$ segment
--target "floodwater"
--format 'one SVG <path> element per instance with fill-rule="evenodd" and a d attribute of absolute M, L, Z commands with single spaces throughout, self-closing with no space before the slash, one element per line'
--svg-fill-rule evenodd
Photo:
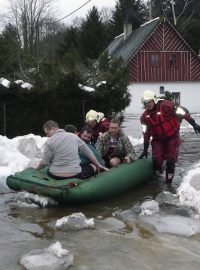
<path fill-rule="evenodd" d="M 195 270 L 199 269 L 200 261 L 200 236 L 196 235 L 191 237 L 172 235 L 174 234 L 159 233 L 154 230 L 144 228 L 139 224 L 135 224 L 131 226 L 114 217 L 116 213 L 131 209 L 136 204 L 143 201 L 148 198 L 152 199 L 161 191 L 166 187 L 154 181 L 129 193 L 114 199 L 98 203 L 76 206 L 58 206 L 42 208 L 27 208 L 17 207 L 14 203 L 16 199 L 16 194 L 8 194 L 0 196 L 0 251 L 0 270 L 14 270 L 23 269 L 19 262 L 21 256 L 32 250 L 45 248 L 58 240 L 62 245 L 62 247 L 70 251 L 74 256 L 74 265 L 69 269 L 74 270 L 128 270 L 132 269 L 137 270 L 167 270 L 171 269 L 182 270 Z M 200 136 L 193 133 L 186 133 L 182 138 L 182 144 L 176 174 L 174 181 L 174 188 L 178 187 L 182 179 L 184 172 L 190 165 L 199 160 Z M 81 212 L 85 214 L 87 218 L 95 217 L 95 229 L 91 230 L 69 231 L 65 232 L 56 230 L 55 225 L 56 220 L 64 216 L 69 215 L 76 212 Z M 124 129 L 126 133 L 135 137 L 140 136 L 141 132 L 138 118 L 133 116 L 127 118 L 124 124 Z M 138 156 L 142 150 L 141 146 L 135 148 Z M 175 207 L 171 206 L 170 211 L 176 211 Z"/>

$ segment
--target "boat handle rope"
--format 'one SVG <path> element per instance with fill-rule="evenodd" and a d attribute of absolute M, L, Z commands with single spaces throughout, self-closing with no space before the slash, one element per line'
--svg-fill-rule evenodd
<path fill-rule="evenodd" d="M 31 191 L 34 192 L 32 191 L 36 192 L 42 189 L 49 189 L 54 188 L 62 190 L 67 188 L 67 189 L 75 187 L 78 187 L 79 186 L 78 183 L 74 182 L 69 182 L 67 185 L 63 186 L 64 185 L 60 186 L 50 185 L 48 186 L 37 188 L 33 186 L 31 189 L 23 190 L 24 189 L 20 190 L 16 191 L 16 190 L 5 192 L 0 192 L 0 195 L 4 195 L 9 194 L 21 192 L 30 192 L 31 194 Z"/>

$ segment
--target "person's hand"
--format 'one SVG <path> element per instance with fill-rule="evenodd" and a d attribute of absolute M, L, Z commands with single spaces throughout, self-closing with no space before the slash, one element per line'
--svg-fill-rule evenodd
<path fill-rule="evenodd" d="M 138 159 L 143 159 L 144 157 L 147 158 L 148 154 L 149 143 L 144 143 L 144 149 L 141 155 L 140 155 Z"/>
<path fill-rule="evenodd" d="M 130 157 L 125 156 L 127 157 L 124 158 L 124 162 L 122 163 L 130 163 L 131 162 Z"/>
<path fill-rule="evenodd" d="M 143 151 L 141 155 L 140 155 L 138 159 L 143 159 L 144 157 L 147 158 L 148 154 L 147 150 L 146 152 Z"/>
<path fill-rule="evenodd" d="M 27 168 L 34 169 L 36 169 L 36 166 L 30 165 L 28 165 Z"/>
<path fill-rule="evenodd" d="M 200 133 L 200 126 L 197 124 L 196 123 L 194 119 L 192 118 L 188 120 L 187 120 L 192 126 L 195 132 L 196 133 Z"/>
<path fill-rule="evenodd" d="M 193 126 L 195 133 L 200 133 L 200 126 L 199 125 L 195 123 L 195 125 Z"/>
<path fill-rule="evenodd" d="M 109 169 L 108 168 L 104 166 L 100 166 L 100 171 L 109 171 Z"/>

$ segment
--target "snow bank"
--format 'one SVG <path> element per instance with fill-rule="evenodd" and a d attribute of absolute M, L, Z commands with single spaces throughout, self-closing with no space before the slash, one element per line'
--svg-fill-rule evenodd
<path fill-rule="evenodd" d="M 200 161 L 192 166 L 184 177 L 182 182 L 180 186 L 177 190 L 177 193 L 179 197 L 179 203 L 182 205 L 193 208 L 200 214 Z"/>

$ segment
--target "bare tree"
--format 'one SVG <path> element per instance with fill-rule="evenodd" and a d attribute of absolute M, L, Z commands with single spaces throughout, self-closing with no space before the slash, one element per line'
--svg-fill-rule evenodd
<path fill-rule="evenodd" d="M 9 0 L 10 4 L 10 8 L 15 22 L 15 25 L 18 30 L 19 35 L 24 51 L 30 53 L 33 57 L 37 57 L 38 53 L 38 48 L 40 37 L 44 23 L 48 16 L 52 0 Z"/>
<path fill-rule="evenodd" d="M 184 0 L 184 5 L 182 9 L 182 10 L 177 17 L 177 22 L 179 20 L 187 8 L 191 5 L 192 5 L 192 0 Z M 192 13 L 191 16 L 193 15 Z"/>
<path fill-rule="evenodd" d="M 108 23 L 109 22 L 111 17 L 112 17 L 113 10 L 114 9 L 110 8 L 103 7 L 100 11 L 100 13 L 102 20 L 103 23 Z"/>
<path fill-rule="evenodd" d="M 190 6 L 192 4 L 192 0 L 183 0 L 183 3 L 182 10 L 179 10 L 179 12 L 178 16 L 176 16 L 175 9 L 175 4 L 176 4 L 174 0 L 169 1 L 171 2 L 172 10 L 174 25 L 176 25 L 178 20 L 179 20 L 184 13 L 188 6 Z"/>

